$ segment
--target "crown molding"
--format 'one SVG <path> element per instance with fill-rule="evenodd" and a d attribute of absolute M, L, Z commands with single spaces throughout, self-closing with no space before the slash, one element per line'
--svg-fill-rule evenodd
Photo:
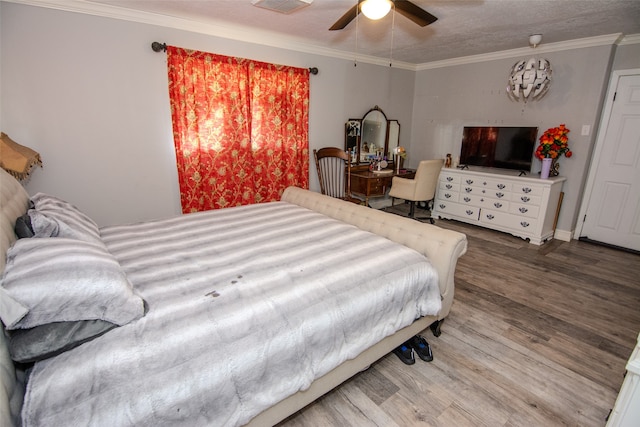
<path fill-rule="evenodd" d="M 639 44 L 640 42 L 640 34 L 634 34 L 630 35 L 626 35 L 618 44 L 619 45 L 624 45 Z"/>
<path fill-rule="evenodd" d="M 78 0 L 0 0 L 4 2 L 21 4 L 90 15 L 153 25 L 187 31 L 239 41 L 335 58 L 351 60 L 355 63 L 367 63 L 376 65 L 389 66 L 389 59 L 311 45 L 289 36 L 286 37 L 275 33 L 234 24 L 233 26 L 221 21 L 211 20 L 201 21 L 148 12 L 137 11 L 121 7 L 101 4 Z M 392 61 L 392 67 L 415 71 L 415 64 L 398 61 Z"/>
<path fill-rule="evenodd" d="M 469 64 L 497 60 L 526 56 L 530 56 L 534 51 L 533 47 L 521 48 L 469 56 L 425 63 L 416 66 L 416 70 L 422 70 Z M 535 54 L 537 55 L 574 49 L 619 44 L 630 36 L 624 37 L 621 33 L 613 34 L 572 40 L 541 45 L 535 48 Z M 631 37 L 640 36 L 640 35 L 635 35 Z"/>
<path fill-rule="evenodd" d="M 128 21 L 194 32 L 239 41 L 323 56 L 377 65 L 416 71 L 483 62 L 530 55 L 533 48 L 528 47 L 417 64 L 396 61 L 378 57 L 311 45 L 295 38 L 253 28 L 229 24 L 216 20 L 199 21 L 154 13 L 137 11 L 121 7 L 94 3 L 88 0 L 0 0 L 4 2 L 15 3 Z M 640 34 L 623 36 L 619 33 L 554 43 L 547 43 L 536 48 L 535 52 L 538 54 L 605 45 L 624 45 L 640 43 Z"/>

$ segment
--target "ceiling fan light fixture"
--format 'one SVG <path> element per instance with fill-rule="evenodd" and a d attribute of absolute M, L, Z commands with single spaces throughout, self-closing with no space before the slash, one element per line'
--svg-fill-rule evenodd
<path fill-rule="evenodd" d="M 377 20 L 382 18 L 388 14 L 392 6 L 390 0 L 366 0 L 361 3 L 361 10 L 364 15 L 368 18 L 372 20 Z"/>

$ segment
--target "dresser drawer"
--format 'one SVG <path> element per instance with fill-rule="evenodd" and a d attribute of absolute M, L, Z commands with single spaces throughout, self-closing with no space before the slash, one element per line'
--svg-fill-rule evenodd
<path fill-rule="evenodd" d="M 373 179 L 368 181 L 369 189 L 369 195 L 384 195 L 386 191 L 388 184 L 387 185 L 388 180 L 384 178 Z"/>
<path fill-rule="evenodd" d="M 482 189 L 478 187 L 473 186 L 462 183 L 460 187 L 460 192 L 462 195 L 466 194 L 470 195 L 473 194 L 478 195 L 482 195 Z"/>
<path fill-rule="evenodd" d="M 466 177 L 461 177 L 461 184 L 464 186 L 476 186 L 481 187 L 480 183 L 483 179 L 481 177 L 469 176 L 464 176 Z"/>
<path fill-rule="evenodd" d="M 459 183 L 454 183 L 440 180 L 439 185 L 439 189 L 445 191 L 459 191 Z"/>
<path fill-rule="evenodd" d="M 457 174 L 452 174 L 448 172 L 444 171 L 442 171 L 439 176 L 439 180 L 442 182 L 445 182 L 459 184 L 461 181 L 461 177 Z"/>
<path fill-rule="evenodd" d="M 463 204 L 440 200 L 435 203 L 436 212 L 443 214 L 448 214 L 463 218 L 469 220 L 477 221 L 478 220 L 480 208 Z"/>
<path fill-rule="evenodd" d="M 510 200 L 511 198 L 511 194 L 509 191 L 505 190 L 501 190 L 487 189 L 488 190 L 483 190 L 483 194 L 487 196 L 488 197 L 500 200 Z"/>
<path fill-rule="evenodd" d="M 480 206 L 485 209 L 496 210 L 506 212 L 510 211 L 510 204 L 509 199 L 505 200 L 483 197 L 480 201 Z"/>
<path fill-rule="evenodd" d="M 509 213 L 516 215 L 520 215 L 526 217 L 534 218 L 538 218 L 539 214 L 539 207 L 531 204 L 517 203 L 512 202 L 509 209 Z"/>
<path fill-rule="evenodd" d="M 527 194 L 519 193 L 511 193 L 511 201 L 529 206 L 540 206 L 542 198 L 539 196 Z"/>
<path fill-rule="evenodd" d="M 508 196 L 504 199 L 493 198 L 479 193 L 459 193 L 458 203 L 470 206 L 476 207 L 493 209 L 503 211 L 509 211 L 510 207 L 510 202 Z"/>
<path fill-rule="evenodd" d="M 522 183 L 523 184 L 517 183 L 513 183 L 512 193 L 520 195 L 525 195 L 531 197 L 540 197 L 543 195 L 544 187 L 540 186 L 534 184 Z"/>
<path fill-rule="evenodd" d="M 508 182 L 499 180 L 493 180 L 487 179 L 482 181 L 482 186 L 493 192 L 512 192 L 512 184 Z"/>
<path fill-rule="evenodd" d="M 537 226 L 537 219 L 520 216 L 488 209 L 484 209 L 480 217 L 480 222 L 494 226 L 511 229 L 520 233 L 534 233 Z"/>
<path fill-rule="evenodd" d="M 456 191 L 443 190 L 439 189 L 438 191 L 437 200 L 440 201 L 450 201 L 457 202 L 459 199 L 459 193 Z"/>

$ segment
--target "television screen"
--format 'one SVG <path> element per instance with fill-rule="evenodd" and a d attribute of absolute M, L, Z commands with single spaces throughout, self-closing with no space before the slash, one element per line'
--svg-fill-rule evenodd
<path fill-rule="evenodd" d="M 537 127 L 464 127 L 460 159 L 460 165 L 469 165 L 517 170 L 530 172 L 532 164 L 533 154 L 537 138 Z"/>

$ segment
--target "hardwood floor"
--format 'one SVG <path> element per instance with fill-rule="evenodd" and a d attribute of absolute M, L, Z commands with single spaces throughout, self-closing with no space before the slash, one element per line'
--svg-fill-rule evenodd
<path fill-rule="evenodd" d="M 452 310 L 442 327 L 442 335 L 436 339 L 428 330 L 422 333 L 432 346 L 435 361 L 426 363 L 418 359 L 415 365 L 406 366 L 393 354 L 388 355 L 328 394 L 279 424 L 280 427 L 321 426 L 604 426 L 622 383 L 625 367 L 640 331 L 640 256 L 590 243 L 552 241 L 539 247 L 512 236 L 452 221 L 440 220 L 437 225 L 463 232 L 468 235 L 468 252 L 459 261 L 456 276 L 456 292 Z"/>

